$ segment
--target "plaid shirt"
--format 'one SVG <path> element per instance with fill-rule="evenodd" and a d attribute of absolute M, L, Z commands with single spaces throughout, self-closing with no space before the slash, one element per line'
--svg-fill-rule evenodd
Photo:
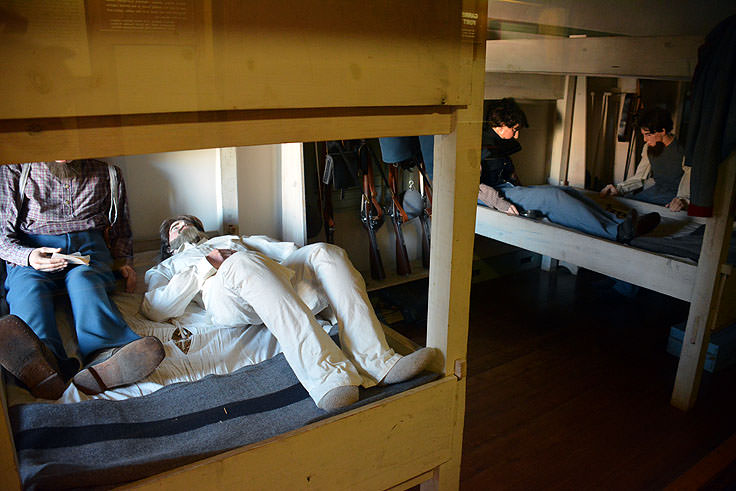
<path fill-rule="evenodd" d="M 19 265 L 28 266 L 28 258 L 33 248 L 24 246 L 18 236 L 18 231 L 30 234 L 58 235 L 87 230 L 104 230 L 110 226 L 108 215 L 111 206 L 110 179 L 107 164 L 94 160 L 83 160 L 81 176 L 61 181 L 52 175 L 44 163 L 33 163 L 24 191 L 25 198 L 19 213 L 17 206 L 20 196 L 18 189 L 22 165 L 18 164 L 0 165 L 0 258 Z M 120 170 L 116 167 L 118 178 L 118 209 L 117 220 L 108 233 L 113 259 L 123 259 L 130 264 L 132 260 L 132 239 L 125 188 Z"/>

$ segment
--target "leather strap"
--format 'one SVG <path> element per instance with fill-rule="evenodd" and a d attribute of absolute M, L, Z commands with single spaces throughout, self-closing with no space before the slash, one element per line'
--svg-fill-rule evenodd
<path fill-rule="evenodd" d="M 102 391 L 99 392 L 104 392 L 108 390 L 108 388 L 96 370 L 91 366 L 87 368 L 87 369 L 93 377 L 97 382 Z"/>

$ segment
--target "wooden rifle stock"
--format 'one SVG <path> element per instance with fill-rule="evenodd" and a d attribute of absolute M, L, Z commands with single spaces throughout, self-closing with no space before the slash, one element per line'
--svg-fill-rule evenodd
<path fill-rule="evenodd" d="M 363 191 L 361 211 L 361 219 L 367 231 L 369 239 L 369 253 L 371 278 L 375 280 L 381 280 L 385 279 L 385 273 L 376 238 L 375 231 L 382 225 L 383 219 L 383 211 L 376 199 L 376 194 L 375 190 L 371 156 L 365 149 L 365 143 L 359 148 L 359 156 L 362 174 L 363 174 Z"/>
<path fill-rule="evenodd" d="M 430 180 L 426 174 L 426 170 L 423 161 L 419 161 L 417 165 L 419 173 L 419 177 L 421 185 L 420 187 L 425 201 L 425 206 L 420 217 L 422 228 L 422 264 L 424 268 L 429 268 L 430 262 L 430 243 L 431 227 L 430 222 L 431 218 L 432 196 L 432 188 Z"/>
<path fill-rule="evenodd" d="M 366 226 L 369 237 L 369 256 L 370 262 L 371 278 L 375 280 L 381 280 L 385 279 L 385 272 L 379 250 L 374 229 L 369 226 Z"/>
<path fill-rule="evenodd" d="M 398 201 L 397 196 L 398 191 L 397 184 L 398 166 L 392 164 L 389 168 L 389 187 L 391 194 L 392 201 L 391 208 L 391 218 L 395 234 L 396 260 L 397 270 L 397 274 L 404 276 L 411 273 L 411 267 L 401 225 L 409 219 Z"/>
<path fill-rule="evenodd" d="M 430 264 L 430 240 L 429 219 L 424 212 L 420 215 L 420 219 L 422 230 L 422 264 L 425 269 L 428 269 Z"/>

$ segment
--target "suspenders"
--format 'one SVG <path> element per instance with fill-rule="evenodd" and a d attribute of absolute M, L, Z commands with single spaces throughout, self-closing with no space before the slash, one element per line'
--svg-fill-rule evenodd
<path fill-rule="evenodd" d="M 111 226 L 116 222 L 118 214 L 118 182 L 117 173 L 114 166 L 108 163 L 107 166 L 109 175 L 111 202 L 108 214 L 109 221 Z M 25 198 L 24 192 L 31 168 L 31 164 L 29 163 L 22 164 L 21 173 L 19 181 L 19 194 L 17 204 L 18 214 Z"/>

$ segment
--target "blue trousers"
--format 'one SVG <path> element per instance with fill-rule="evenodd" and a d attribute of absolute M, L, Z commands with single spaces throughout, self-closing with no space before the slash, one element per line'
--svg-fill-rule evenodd
<path fill-rule="evenodd" d="M 140 338 L 126 324 L 117 307 L 107 294 L 115 287 L 115 279 L 111 270 L 112 259 L 101 233 L 97 231 L 85 231 L 59 235 L 22 235 L 21 242 L 24 246 L 61 248 L 61 252 L 66 254 L 77 252 L 90 256 L 90 265 L 68 265 L 64 270 L 57 272 L 46 272 L 38 271 L 29 266 L 8 265 L 5 285 L 10 313 L 20 317 L 54 353 L 62 361 L 67 358 L 55 319 L 55 300 L 69 297 L 80 354 L 84 358 L 98 350 L 122 345 Z"/>
<path fill-rule="evenodd" d="M 387 163 L 396 163 L 408 160 L 414 157 L 420 158 L 420 151 L 424 162 L 427 175 L 431 182 L 433 178 L 433 135 L 426 135 L 422 136 L 398 137 L 385 137 L 379 139 L 383 161 Z"/>
<path fill-rule="evenodd" d="M 624 220 L 619 218 L 614 214 L 603 209 L 594 202 L 574 189 L 554 186 L 515 186 L 509 183 L 504 183 L 495 187 L 509 202 L 524 210 L 537 210 L 541 212 L 553 223 L 576 229 L 589 234 L 612 240 L 617 240 L 618 226 Z"/>

